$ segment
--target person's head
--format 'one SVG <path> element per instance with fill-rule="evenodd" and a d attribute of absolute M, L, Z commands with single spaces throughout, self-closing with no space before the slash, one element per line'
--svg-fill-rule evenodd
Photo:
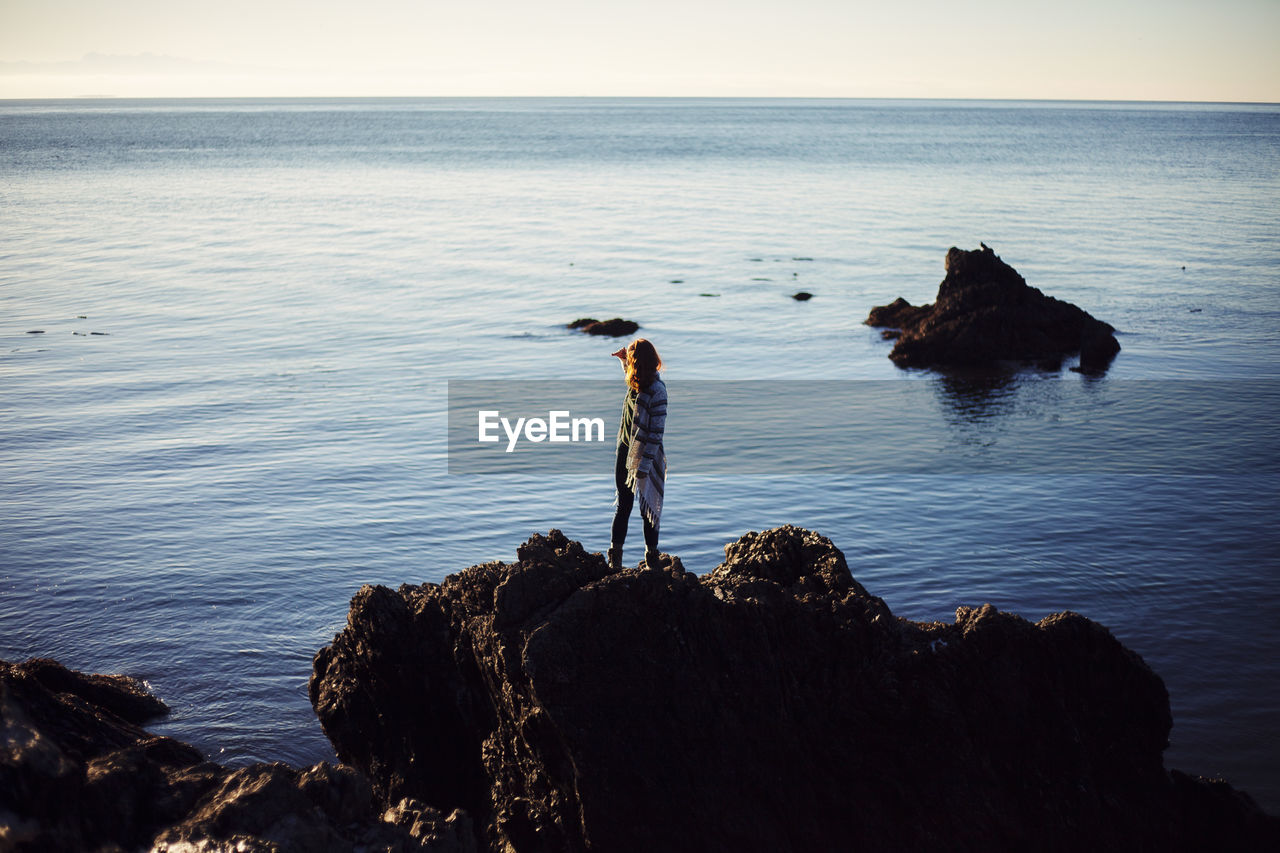
<path fill-rule="evenodd" d="M 641 390 L 647 387 L 657 376 L 662 367 L 662 362 L 653 344 L 645 338 L 637 338 L 626 349 L 626 379 L 629 386 L 634 389 Z"/>

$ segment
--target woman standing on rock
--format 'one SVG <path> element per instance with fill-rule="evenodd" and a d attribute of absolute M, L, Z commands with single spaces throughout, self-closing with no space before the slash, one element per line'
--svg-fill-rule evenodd
<path fill-rule="evenodd" d="M 662 444 L 667 408 L 667 392 L 659 373 L 663 365 L 655 347 L 646 339 L 640 338 L 612 354 L 622 361 L 628 389 L 624 404 L 618 436 L 615 470 L 616 502 L 608 560 L 611 568 L 622 569 L 622 551 L 634 498 L 639 497 L 645 547 L 645 566 L 651 568 L 658 567 L 658 534 L 665 482 L 665 457 Z"/>

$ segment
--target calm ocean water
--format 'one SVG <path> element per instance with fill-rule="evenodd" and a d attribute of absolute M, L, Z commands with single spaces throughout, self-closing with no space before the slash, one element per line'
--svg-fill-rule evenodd
<path fill-rule="evenodd" d="M 901 435 L 935 449 L 998 446 L 1026 413 L 1067 425 L 1087 418 L 1100 397 L 1129 400 L 1127 389 L 1229 383 L 1239 394 L 1228 426 L 1206 417 L 1191 430 L 1260 463 L 1187 473 L 1110 468 L 1077 442 L 1044 440 L 1045 472 L 988 468 L 950 475 L 832 466 L 821 471 L 681 474 L 674 452 L 662 546 L 703 573 L 741 533 L 789 522 L 821 531 L 842 548 L 857 579 L 902 617 L 950 619 L 955 606 L 991 602 L 1032 619 L 1070 608 L 1106 624 L 1165 678 L 1176 718 L 1166 765 L 1226 778 L 1280 812 L 1280 482 L 1274 393 L 1252 393 L 1280 375 L 1280 107 L 1227 105 L 538 99 L 370 101 L 0 102 L 0 657 L 53 656 L 78 669 L 139 674 L 174 710 L 158 730 L 192 741 L 219 760 L 312 762 L 332 756 L 305 697 L 311 657 L 343 624 L 349 597 L 362 583 L 421 583 L 514 551 L 530 533 L 557 526 L 592 549 L 606 548 L 613 486 L 608 468 L 551 476 L 449 474 L 445 466 L 448 379 L 618 379 L 610 342 L 567 333 L 562 324 L 580 316 L 635 318 L 662 351 L 673 398 L 684 379 L 850 379 L 927 383 L 937 415 Z M 1036 370 L 987 382 L 895 369 L 877 332 L 860 324 L 871 307 L 902 295 L 917 303 L 933 298 L 947 248 L 988 243 L 1034 285 L 1116 325 L 1124 350 L 1105 379 Z M 1135 405 L 1118 428 L 1140 457 L 1161 426 Z M 640 558 L 638 521 L 627 557 Z"/>

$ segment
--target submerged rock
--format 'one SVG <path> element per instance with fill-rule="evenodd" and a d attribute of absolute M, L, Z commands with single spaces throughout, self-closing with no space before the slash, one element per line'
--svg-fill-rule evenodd
<path fill-rule="evenodd" d="M 615 318 L 604 321 L 600 321 L 593 318 L 580 318 L 568 324 L 566 328 L 579 330 L 587 334 L 614 337 L 629 335 L 638 330 L 639 325 L 632 321 Z"/>
<path fill-rule="evenodd" d="M 474 851 L 474 834 L 452 832 L 444 815 L 419 803 L 420 821 L 407 827 L 396 815 L 384 815 L 367 780 L 354 769 L 322 763 L 302 771 L 283 764 L 259 764 L 232 770 L 206 760 L 198 749 L 176 740 L 150 734 L 138 724 L 168 710 L 136 681 L 122 676 L 83 675 L 48 660 L 35 659 L 19 665 L 0 661 L 0 731 L 4 739 L 0 757 L 0 849 L 17 851 L 80 850 L 193 850 L 352 851 L 356 849 Z"/>
<path fill-rule="evenodd" d="M 932 304 L 914 307 L 900 297 L 890 304 L 871 309 L 866 325 L 891 328 L 897 332 L 883 336 L 897 340 L 888 357 L 901 367 L 983 366 L 1006 360 L 1055 365 L 1068 355 L 1079 353 L 1082 371 L 1104 371 L 1120 349 L 1112 327 L 1072 304 L 1055 299 L 1028 285 L 1023 278 L 984 244 L 980 250 L 964 251 L 954 247 L 947 252 L 945 277 Z"/>
<path fill-rule="evenodd" d="M 841 551 L 819 534 L 789 526 L 746 536 L 727 547 L 725 561 L 704 578 L 686 572 L 675 557 L 661 569 L 610 571 L 604 559 L 554 530 L 520 545 L 516 562 L 480 564 L 433 585 L 362 588 L 353 599 L 346 628 L 316 655 L 309 693 L 322 725 L 342 760 L 366 771 L 384 805 L 410 798 L 446 814 L 460 809 L 475 818 L 481 849 L 500 851 L 804 850 L 1199 849 L 1206 838 L 1218 849 L 1257 849 L 1280 842 L 1278 822 L 1228 786 L 1166 771 L 1161 761 L 1172 721 L 1163 681 L 1100 625 L 1069 611 L 1032 623 L 992 607 L 960 608 L 953 624 L 908 622 L 853 580 Z"/>
<path fill-rule="evenodd" d="M 812 298 L 813 294 L 805 291 L 800 291 L 792 295 L 792 298 L 797 301 L 807 301 Z"/>

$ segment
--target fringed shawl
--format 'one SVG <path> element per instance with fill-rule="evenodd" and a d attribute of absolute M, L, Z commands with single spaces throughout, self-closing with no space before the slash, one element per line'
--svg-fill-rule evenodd
<path fill-rule="evenodd" d="M 639 500 L 641 513 L 656 528 L 659 524 L 664 494 L 666 465 L 663 443 L 667 406 L 667 391 L 661 379 L 655 377 L 652 383 L 637 396 L 628 456 L 626 484 Z M 643 479 L 638 478 L 640 473 L 645 475 Z"/>

